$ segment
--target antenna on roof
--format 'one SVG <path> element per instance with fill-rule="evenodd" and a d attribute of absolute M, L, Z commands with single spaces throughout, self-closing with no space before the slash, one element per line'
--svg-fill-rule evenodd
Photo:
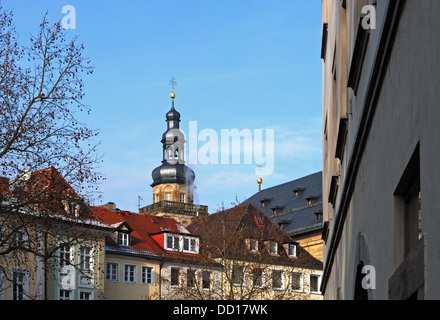
<path fill-rule="evenodd" d="M 140 212 L 140 200 L 144 200 L 143 199 L 140 195 L 137 195 L 138 199 L 138 212 Z"/>

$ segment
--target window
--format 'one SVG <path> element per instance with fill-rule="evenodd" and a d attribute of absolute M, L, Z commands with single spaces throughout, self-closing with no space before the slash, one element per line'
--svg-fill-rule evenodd
<path fill-rule="evenodd" d="M 181 251 L 191 253 L 198 253 L 198 240 L 197 238 L 189 237 L 184 236 L 184 237 L 176 235 L 171 235 L 167 234 L 165 238 L 165 248 L 168 250 L 177 251 Z"/>
<path fill-rule="evenodd" d="M 171 286 L 178 286 L 179 284 L 179 279 L 180 269 L 176 268 L 171 268 Z"/>
<path fill-rule="evenodd" d="M 126 232 L 119 232 L 118 237 L 118 244 L 122 246 L 129 246 L 129 234 Z"/>
<path fill-rule="evenodd" d="M 242 266 L 237 265 L 233 265 L 232 270 L 232 281 L 233 285 L 238 286 L 242 286 L 244 283 L 244 267 Z"/>
<path fill-rule="evenodd" d="M 181 193 L 180 196 L 180 202 L 183 203 L 185 202 L 185 194 Z"/>
<path fill-rule="evenodd" d="M 76 213 L 77 210 L 76 209 L 76 204 L 74 203 L 69 203 L 68 208 L 68 214 L 74 216 L 78 215 Z"/>
<path fill-rule="evenodd" d="M 92 300 L 92 293 L 90 292 L 80 291 L 79 295 L 79 299 L 82 300 Z"/>
<path fill-rule="evenodd" d="M 166 201 L 172 201 L 172 194 L 170 193 L 166 193 Z"/>
<path fill-rule="evenodd" d="M 294 244 L 289 244 L 288 247 L 288 253 L 290 257 L 296 257 L 296 245 Z"/>
<path fill-rule="evenodd" d="M 254 252 L 258 252 L 258 240 L 252 239 L 250 239 L 250 251 Z"/>
<path fill-rule="evenodd" d="M 277 290 L 283 290 L 284 288 L 284 274 L 282 270 L 273 270 L 272 273 L 272 289 Z"/>
<path fill-rule="evenodd" d="M 12 275 L 12 300 L 25 300 L 26 298 L 27 284 L 27 276 L 26 271 L 17 270 L 13 270 Z"/>
<path fill-rule="evenodd" d="M 202 274 L 202 289 L 210 289 L 210 275 L 211 273 L 207 271 L 203 271 Z"/>
<path fill-rule="evenodd" d="M 252 271 L 252 278 L 253 286 L 258 288 L 262 288 L 263 286 L 263 269 L 261 268 L 254 268 Z"/>
<path fill-rule="evenodd" d="M 27 247 L 28 243 L 28 236 L 26 232 L 23 230 L 21 229 L 16 231 L 12 234 L 12 238 L 11 245 L 14 247 Z"/>
<path fill-rule="evenodd" d="M 72 292 L 73 291 L 69 290 L 60 289 L 59 292 L 59 300 L 72 300 L 73 296 L 72 298 Z"/>
<path fill-rule="evenodd" d="M 187 272 L 187 287 L 195 287 L 196 283 L 196 271 L 194 270 L 188 269 Z"/>
<path fill-rule="evenodd" d="M 155 197 L 155 201 L 156 203 L 160 201 L 160 197 L 159 194 L 156 194 Z"/>
<path fill-rule="evenodd" d="M 278 244 L 274 242 L 271 242 L 270 245 L 270 254 L 276 255 L 277 253 L 278 255 Z"/>
<path fill-rule="evenodd" d="M 136 265 L 135 265 L 128 264 L 124 265 L 124 282 L 127 283 L 136 283 Z"/>
<path fill-rule="evenodd" d="M 80 248 L 80 269 L 87 270 L 91 269 L 90 268 L 91 262 L 91 251 L 90 247 L 89 247 L 84 246 Z"/>
<path fill-rule="evenodd" d="M 142 284 L 152 284 L 153 282 L 153 267 L 146 266 L 142 266 Z"/>
<path fill-rule="evenodd" d="M 296 292 L 303 292 L 303 273 L 297 272 L 292 272 L 291 275 L 291 291 Z"/>
<path fill-rule="evenodd" d="M 70 245 L 61 245 L 59 251 L 59 265 L 61 268 L 65 266 L 70 265 Z"/>
<path fill-rule="evenodd" d="M 189 251 L 189 243 L 190 239 L 186 238 L 184 238 L 183 241 L 183 250 L 185 251 Z"/>
<path fill-rule="evenodd" d="M 310 292 L 311 293 L 318 294 L 322 293 L 320 291 L 320 286 L 321 276 L 319 275 L 314 274 L 310 274 L 309 278 Z"/>
<path fill-rule="evenodd" d="M 119 264 L 117 263 L 111 262 L 107 262 L 106 271 L 106 280 L 111 281 L 119 281 Z"/>
<path fill-rule="evenodd" d="M 166 238 L 166 249 L 171 250 L 177 250 L 177 252 L 180 248 L 180 241 L 179 236 L 167 235 Z"/>
<path fill-rule="evenodd" d="M 190 251 L 193 252 L 197 252 L 198 244 L 198 243 L 197 239 L 190 239 Z"/>

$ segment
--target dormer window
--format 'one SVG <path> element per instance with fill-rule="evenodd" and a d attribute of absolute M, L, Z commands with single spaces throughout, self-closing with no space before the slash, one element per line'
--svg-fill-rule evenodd
<path fill-rule="evenodd" d="M 307 200 L 307 205 L 309 206 L 315 203 L 315 201 L 320 197 L 314 196 L 309 196 L 305 199 Z"/>
<path fill-rule="evenodd" d="M 317 221 L 321 221 L 322 217 L 322 211 L 318 211 L 316 212 L 315 213 L 315 220 Z"/>
<path fill-rule="evenodd" d="M 179 251 L 189 253 L 198 253 L 199 245 L 199 239 L 195 237 L 187 236 L 181 236 L 177 235 L 167 234 L 165 237 L 165 249 L 169 250 L 170 251 Z"/>
<path fill-rule="evenodd" d="M 288 253 L 289 257 L 296 257 L 296 244 L 288 244 Z"/>
<path fill-rule="evenodd" d="M 270 245 L 270 254 L 275 255 L 279 254 L 278 253 L 278 244 L 275 242 L 271 242 Z"/>
<path fill-rule="evenodd" d="M 276 205 L 270 209 L 272 209 L 273 216 L 274 215 L 275 215 L 279 213 L 282 208 L 283 210 L 283 207 L 281 206 Z"/>
<path fill-rule="evenodd" d="M 258 252 L 258 240 L 252 239 L 250 239 L 250 251 L 253 252 Z"/>
<path fill-rule="evenodd" d="M 264 198 L 260 200 L 261 206 L 262 207 L 264 208 L 266 204 L 270 202 L 270 198 Z"/>
<path fill-rule="evenodd" d="M 293 193 L 295 198 L 296 198 L 306 189 L 304 188 L 295 188 L 294 190 L 293 188 Z"/>
<path fill-rule="evenodd" d="M 130 236 L 128 232 L 119 232 L 118 235 L 118 245 L 123 246 L 129 246 L 129 238 Z"/>

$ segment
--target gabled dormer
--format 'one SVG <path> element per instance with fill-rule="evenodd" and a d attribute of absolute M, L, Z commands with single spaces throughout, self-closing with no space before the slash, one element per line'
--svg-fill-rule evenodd
<path fill-rule="evenodd" d="M 131 234 L 133 230 L 128 224 L 126 221 L 113 225 L 114 229 L 114 238 L 119 246 L 130 246 L 131 242 Z"/>

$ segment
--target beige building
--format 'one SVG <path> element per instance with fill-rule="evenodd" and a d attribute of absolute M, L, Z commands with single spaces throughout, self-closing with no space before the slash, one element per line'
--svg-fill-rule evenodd
<path fill-rule="evenodd" d="M 440 65 L 437 60 L 440 55 L 440 21 L 438 17 L 440 1 L 434 0 L 415 1 L 411 0 L 322 0 L 323 26 L 322 56 L 323 62 L 323 144 L 324 270 L 322 288 L 325 299 L 440 299 L 440 258 L 438 254 L 440 239 L 440 224 L 438 188 L 440 180 L 438 161 L 440 154 L 440 137 L 439 133 L 440 111 L 438 104 L 440 100 Z"/>

